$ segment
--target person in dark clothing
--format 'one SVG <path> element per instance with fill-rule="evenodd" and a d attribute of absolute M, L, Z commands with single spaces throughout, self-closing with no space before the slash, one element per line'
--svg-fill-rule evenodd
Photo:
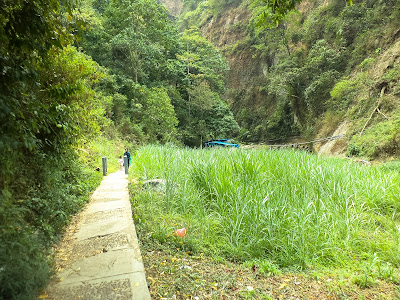
<path fill-rule="evenodd" d="M 124 154 L 124 156 L 127 156 L 128 166 L 129 169 L 131 158 L 131 157 L 130 153 L 128 149 L 127 148 Z"/>

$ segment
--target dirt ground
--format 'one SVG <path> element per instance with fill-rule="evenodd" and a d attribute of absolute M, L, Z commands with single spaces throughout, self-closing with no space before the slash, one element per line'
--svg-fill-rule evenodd
<path fill-rule="evenodd" d="M 142 253 L 146 271 L 146 275 L 152 299 L 400 299 L 398 287 L 394 284 L 376 280 L 371 287 L 363 289 L 353 283 L 351 278 L 342 275 L 332 274 L 318 275 L 314 272 L 310 271 L 306 273 L 284 273 L 276 275 L 261 274 L 256 266 L 245 267 L 241 264 L 230 262 L 217 262 L 212 258 L 201 255 L 197 256 L 178 248 L 174 249 L 151 243 L 147 245 L 141 245 Z"/>

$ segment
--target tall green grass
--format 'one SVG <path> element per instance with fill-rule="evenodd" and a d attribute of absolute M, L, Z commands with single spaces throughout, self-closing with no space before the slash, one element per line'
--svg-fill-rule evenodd
<path fill-rule="evenodd" d="M 186 226 L 188 230 L 187 238 L 183 242 L 184 246 L 199 252 L 207 252 L 236 260 L 267 259 L 282 267 L 306 268 L 317 265 L 344 265 L 369 259 L 376 256 L 382 261 L 396 265 L 400 264 L 398 223 L 400 208 L 400 177 L 398 173 L 385 169 L 358 165 L 342 159 L 328 159 L 305 153 L 287 150 L 274 151 L 262 150 L 256 151 L 228 149 L 193 150 L 163 146 L 146 146 L 137 151 L 131 171 L 142 180 L 161 178 L 167 179 L 165 194 L 148 190 L 135 190 L 134 213 L 139 226 L 145 226 L 151 234 L 162 242 L 172 238 L 171 234 L 175 228 Z"/>

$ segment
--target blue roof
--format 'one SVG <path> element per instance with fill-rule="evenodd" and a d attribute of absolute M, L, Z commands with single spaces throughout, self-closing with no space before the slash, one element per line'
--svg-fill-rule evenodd
<path fill-rule="evenodd" d="M 204 146 L 208 147 L 211 146 L 228 146 L 235 147 L 239 148 L 239 145 L 237 144 L 228 143 L 229 139 L 219 139 L 221 140 L 217 140 L 209 141 L 204 143 Z"/>

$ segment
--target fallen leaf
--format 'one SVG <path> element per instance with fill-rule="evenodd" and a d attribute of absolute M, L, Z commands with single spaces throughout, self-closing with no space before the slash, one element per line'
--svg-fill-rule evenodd
<path fill-rule="evenodd" d="M 285 283 L 283 284 L 278 288 L 281 289 L 282 289 L 288 285 Z"/>

